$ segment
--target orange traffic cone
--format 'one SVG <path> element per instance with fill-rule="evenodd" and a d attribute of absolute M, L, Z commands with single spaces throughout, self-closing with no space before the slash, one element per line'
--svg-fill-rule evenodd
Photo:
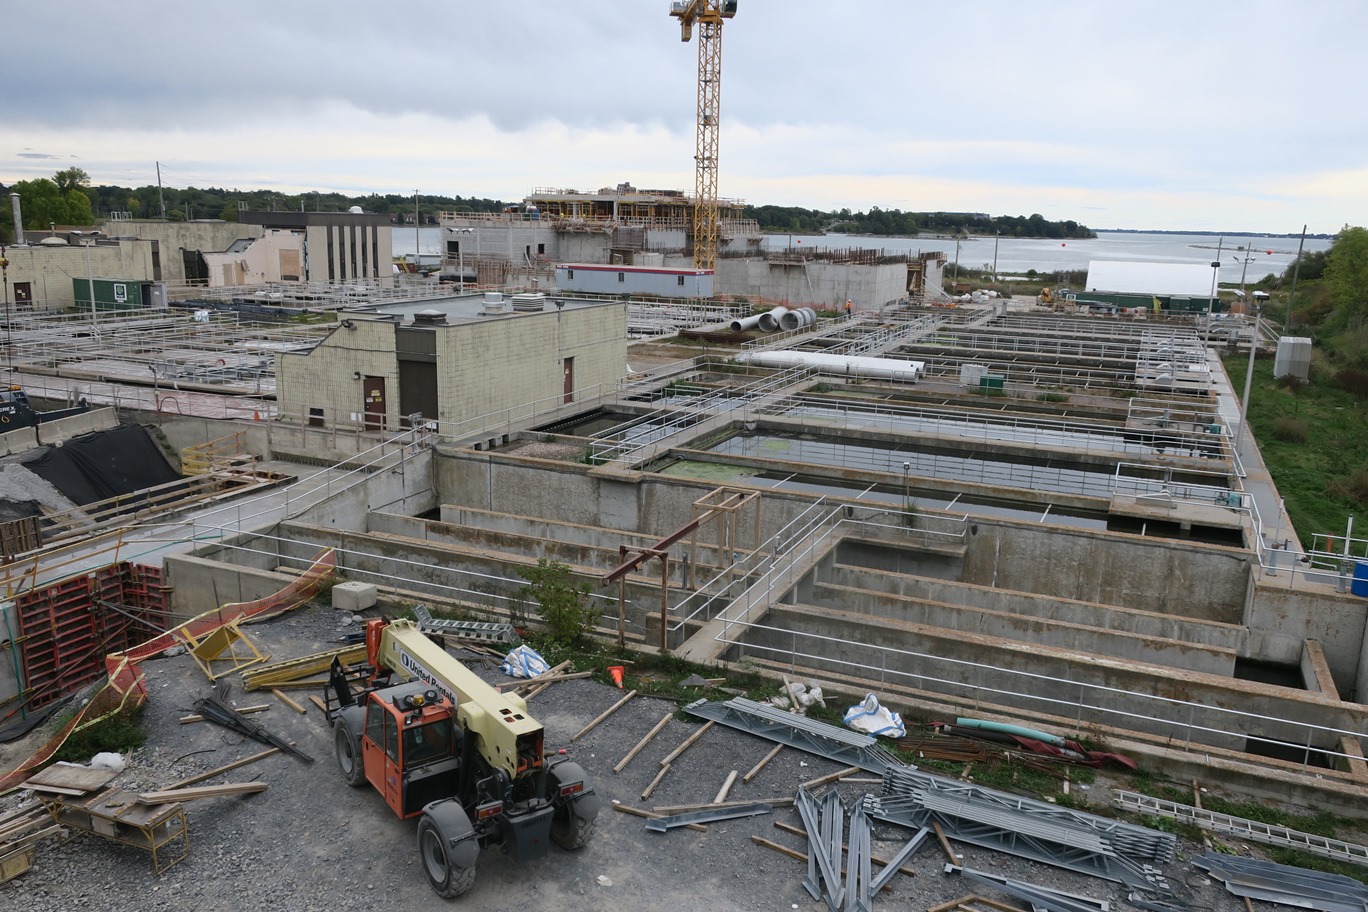
<path fill-rule="evenodd" d="M 623 678 L 625 670 L 624 666 L 617 665 L 606 668 L 611 675 L 616 685 L 619 689 L 623 689 Z"/>

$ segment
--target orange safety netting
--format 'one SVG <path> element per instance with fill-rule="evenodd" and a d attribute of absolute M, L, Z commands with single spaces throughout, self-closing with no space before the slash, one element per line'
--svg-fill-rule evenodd
<path fill-rule="evenodd" d="M 229 622 L 268 619 L 304 604 L 316 594 L 324 581 L 336 568 L 336 555 L 331 547 L 320 553 L 300 576 L 276 593 L 253 601 L 227 604 L 193 618 L 125 652 L 108 654 L 105 659 L 108 681 L 75 716 L 41 748 L 16 768 L 0 777 L 0 793 L 17 786 L 46 763 L 73 732 L 97 723 L 126 708 L 140 706 L 147 698 L 144 676 L 138 663 L 186 640 L 187 636 L 198 639 Z"/>

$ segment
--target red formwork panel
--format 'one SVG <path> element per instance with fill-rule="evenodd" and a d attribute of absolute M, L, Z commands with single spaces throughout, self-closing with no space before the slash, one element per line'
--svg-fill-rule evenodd
<path fill-rule="evenodd" d="M 70 579 L 20 595 L 16 600 L 28 709 L 38 709 L 105 675 L 104 657 L 109 653 L 127 650 L 166 629 L 169 621 L 168 593 L 159 568 L 119 563 L 99 568 L 88 576 Z"/>

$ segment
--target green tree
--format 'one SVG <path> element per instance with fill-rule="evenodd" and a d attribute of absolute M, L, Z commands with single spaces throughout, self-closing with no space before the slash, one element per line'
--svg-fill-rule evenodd
<path fill-rule="evenodd" d="M 1364 317 L 1368 315 L 1368 228 L 1346 226 L 1337 236 L 1327 255 L 1323 281 L 1334 306 L 1340 310 L 1345 324 L 1361 323 Z"/>
<path fill-rule="evenodd" d="M 536 567 L 521 569 L 518 574 L 530 583 L 518 591 L 519 600 L 536 602 L 538 612 L 545 623 L 552 639 L 559 643 L 570 646 L 579 645 L 594 625 L 594 616 L 588 602 L 591 587 L 588 582 L 572 583 L 570 568 L 562 563 L 541 558 Z"/>
<path fill-rule="evenodd" d="M 90 185 L 90 177 L 83 169 L 75 167 L 60 170 L 54 175 L 53 180 L 61 194 L 65 196 L 70 190 L 82 190 Z"/>

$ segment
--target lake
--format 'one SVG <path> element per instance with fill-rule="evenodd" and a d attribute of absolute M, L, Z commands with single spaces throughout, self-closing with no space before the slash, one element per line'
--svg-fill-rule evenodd
<path fill-rule="evenodd" d="M 992 269 L 995 258 L 998 272 L 1021 273 L 1031 269 L 1047 274 L 1064 270 L 1086 270 L 1090 260 L 1209 264 L 1216 258 L 1219 236 L 1130 232 L 1098 232 L 1098 238 L 1061 240 L 972 237 L 958 242 L 958 262 L 962 267 Z M 1295 259 L 1299 237 L 1264 238 L 1233 235 L 1225 238 L 1221 252 L 1220 282 L 1239 283 L 1244 270 L 1247 283 L 1254 283 L 1269 273 L 1280 274 Z M 770 251 L 820 247 L 832 249 L 860 248 L 912 253 L 938 251 L 948 255 L 947 274 L 953 272 L 957 242 L 950 238 L 920 237 L 913 238 L 836 235 L 768 234 L 763 242 Z M 424 255 L 436 255 L 442 251 L 442 228 L 422 227 L 416 238 Z M 414 252 L 415 229 L 398 225 L 393 232 L 393 255 L 404 256 Z M 1307 238 L 1306 251 L 1328 250 L 1330 240 Z"/>

